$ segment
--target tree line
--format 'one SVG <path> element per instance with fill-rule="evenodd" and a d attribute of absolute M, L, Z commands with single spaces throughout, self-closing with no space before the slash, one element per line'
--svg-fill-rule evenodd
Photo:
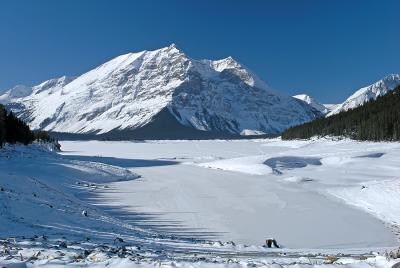
<path fill-rule="evenodd" d="M 316 136 L 322 137 L 325 136 L 338 136 L 351 138 L 356 140 L 367 141 L 400 141 L 400 85 L 392 91 L 386 94 L 368 102 L 361 106 L 329 117 L 319 119 L 300 125 L 289 128 L 282 135 L 282 139 L 288 140 L 293 139 L 307 139 Z"/>
<path fill-rule="evenodd" d="M 48 141 L 46 142 L 54 141 L 46 132 L 42 131 L 32 131 L 27 124 L 15 116 L 11 111 L 9 112 L 5 109 L 3 105 L 0 104 L 0 148 L 2 148 L 5 143 L 15 144 L 16 143 L 21 143 L 25 145 L 32 143 L 35 140 Z"/>

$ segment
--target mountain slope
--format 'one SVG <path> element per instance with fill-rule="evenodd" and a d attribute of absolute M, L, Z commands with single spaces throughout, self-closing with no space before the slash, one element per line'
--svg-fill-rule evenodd
<path fill-rule="evenodd" d="M 319 119 L 308 123 L 290 128 L 282 134 L 282 139 L 304 139 L 316 136 L 342 136 L 360 140 L 367 140 L 378 141 L 385 140 L 387 141 L 400 140 L 400 85 L 393 90 L 368 102 L 361 106 L 324 118 Z"/>
<path fill-rule="evenodd" d="M 320 113 L 308 105 L 274 91 L 255 75 L 230 57 L 219 61 L 201 60 L 194 60 L 188 57 L 175 46 L 171 46 L 157 50 L 131 53 L 117 57 L 74 79 L 64 78 L 50 80 L 34 88 L 29 96 L 13 100 L 7 105 L 35 129 L 43 129 L 55 132 L 90 134 L 103 134 L 111 132 L 140 129 L 154 120 L 157 114 L 166 110 L 182 125 L 199 130 L 243 135 L 264 133 L 273 134 L 280 132 L 288 127 L 309 121 L 319 117 Z"/>
<path fill-rule="evenodd" d="M 332 111 L 337 108 L 340 104 L 323 104 L 326 108 L 328 111 L 328 113 Z"/>
<path fill-rule="evenodd" d="M 371 100 L 373 100 L 380 96 L 385 95 L 387 92 L 392 90 L 397 87 L 400 83 L 400 74 L 391 74 L 380 80 L 371 85 L 362 88 L 358 90 L 346 100 L 346 101 L 339 105 L 326 116 L 329 116 L 358 107 Z"/>
<path fill-rule="evenodd" d="M 293 97 L 302 101 L 303 101 L 311 106 L 323 114 L 325 114 L 329 112 L 329 109 L 324 105 L 319 102 L 310 96 L 305 94 L 294 95 Z"/>

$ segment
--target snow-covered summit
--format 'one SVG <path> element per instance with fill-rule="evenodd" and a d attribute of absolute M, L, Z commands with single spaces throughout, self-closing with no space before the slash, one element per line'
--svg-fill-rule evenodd
<path fill-rule="evenodd" d="M 54 93 L 54 90 L 59 89 L 60 89 L 75 79 L 75 77 L 61 76 L 63 77 L 51 79 L 43 82 L 37 86 L 35 86 L 32 88 L 34 93 L 37 94 L 44 91 L 50 90 L 51 91 L 47 92 L 49 94 Z"/>
<path fill-rule="evenodd" d="M 293 96 L 293 97 L 302 101 L 303 101 L 311 106 L 322 113 L 323 114 L 325 114 L 329 112 L 329 109 L 323 104 L 322 104 L 310 96 L 306 94 L 301 94 Z"/>
<path fill-rule="evenodd" d="M 32 88 L 24 85 L 18 85 L 6 91 L 1 95 L 0 96 L 0 103 L 5 104 L 13 100 L 14 99 L 26 97 L 32 93 Z"/>
<path fill-rule="evenodd" d="M 0 103 L 5 104 L 16 102 L 20 102 L 27 97 L 28 99 L 33 95 L 37 95 L 45 91 L 48 95 L 53 94 L 57 90 L 59 90 L 74 79 L 74 77 L 61 76 L 63 77 L 51 79 L 43 82 L 36 86 L 31 87 L 23 85 L 18 85 L 4 92 L 0 97 Z"/>
<path fill-rule="evenodd" d="M 391 74 L 387 76 L 371 85 L 362 88 L 358 90 L 346 100 L 346 101 L 339 105 L 326 116 L 329 116 L 351 109 L 355 108 L 362 105 L 370 100 L 373 100 L 380 96 L 385 95 L 389 91 L 394 89 L 400 85 L 400 74 Z"/>
<path fill-rule="evenodd" d="M 231 57 L 216 61 L 191 59 L 174 45 L 152 51 L 145 51 L 121 55 L 89 71 L 74 79 L 65 77 L 49 80 L 35 87 L 29 96 L 13 100 L 10 106 L 34 128 L 58 132 L 103 134 L 111 131 L 136 130 L 155 122 L 160 114 L 166 112 L 179 124 L 196 130 L 236 134 L 245 133 L 278 133 L 291 126 L 309 121 L 320 115 L 309 105 L 299 102 L 291 97 L 275 92 L 253 73 Z"/>

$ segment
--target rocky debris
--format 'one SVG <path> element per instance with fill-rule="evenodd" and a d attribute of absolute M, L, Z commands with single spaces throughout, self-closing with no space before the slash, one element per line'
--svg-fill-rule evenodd
<path fill-rule="evenodd" d="M 53 261 L 59 264 L 96 263 L 110 261 L 117 258 L 126 259 L 136 264 L 143 264 L 159 266 L 175 264 L 182 262 L 194 262 L 218 264 L 240 264 L 247 263 L 247 267 L 252 267 L 269 266 L 278 268 L 283 266 L 276 263 L 276 258 L 286 258 L 285 264 L 289 265 L 306 264 L 311 265 L 320 264 L 343 264 L 340 259 L 343 258 L 347 261 L 351 258 L 358 261 L 365 260 L 369 257 L 377 256 L 376 254 L 364 255 L 352 255 L 338 254 L 334 255 L 314 254 L 304 254 L 285 252 L 278 252 L 272 251 L 266 255 L 273 257 L 273 263 L 265 261 L 266 251 L 260 252 L 262 259 L 257 259 L 257 255 L 254 251 L 249 256 L 247 252 L 233 251 L 217 251 L 220 253 L 212 254 L 207 250 L 203 252 L 196 250 L 192 251 L 170 252 L 163 249 L 150 249 L 142 250 L 137 245 L 132 245 L 125 241 L 124 245 L 95 243 L 88 243 L 85 239 L 81 241 L 74 241 L 68 240 L 68 248 L 58 247 L 62 243 L 66 243 L 66 241 L 61 241 L 51 237 L 44 239 L 40 236 L 35 236 L 35 241 L 19 238 L 0 239 L 0 260 L 20 262 L 20 261 L 33 263 L 46 261 L 50 266 Z M 235 243 L 231 241 L 226 242 L 218 241 L 217 244 L 233 246 Z M 211 242 L 205 243 L 211 245 Z M 118 238 L 118 243 L 121 243 Z"/>
<path fill-rule="evenodd" d="M 122 243 L 125 241 L 120 237 L 116 237 L 114 240 L 115 243 L 119 243 L 117 242 Z"/>
<path fill-rule="evenodd" d="M 398 250 L 392 250 L 388 252 L 385 252 L 385 257 L 388 259 L 400 259 L 400 248 L 396 249 Z"/>
<path fill-rule="evenodd" d="M 280 247 L 277 243 L 277 241 L 273 238 L 269 239 L 266 240 L 266 245 L 269 249 L 270 248 L 273 246 L 276 248 L 280 248 Z"/>
<path fill-rule="evenodd" d="M 63 241 L 59 243 L 58 247 L 61 248 L 67 248 L 67 243 Z"/>

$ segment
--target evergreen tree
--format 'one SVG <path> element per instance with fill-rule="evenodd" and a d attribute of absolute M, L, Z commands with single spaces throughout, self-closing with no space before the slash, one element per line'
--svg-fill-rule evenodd
<path fill-rule="evenodd" d="M 16 117 L 11 111 L 6 117 L 5 124 L 6 122 L 6 142 L 13 144 L 17 143 L 18 142 L 22 143 L 26 145 L 34 141 L 34 134 L 24 122 Z"/>
<path fill-rule="evenodd" d="M 26 145 L 33 142 L 35 139 L 38 140 L 48 142 L 55 142 L 55 140 L 48 135 L 47 132 L 43 131 L 34 132 L 30 130 L 29 126 L 24 122 L 18 118 L 11 112 L 7 112 L 3 105 L 0 104 L 0 148 L 2 148 L 5 143 L 15 144 L 16 143 L 22 143 Z"/>
<path fill-rule="evenodd" d="M 5 143 L 6 135 L 6 128 L 5 124 L 6 116 L 6 111 L 2 105 L 0 103 L 0 148 L 2 148 L 4 143 Z"/>

